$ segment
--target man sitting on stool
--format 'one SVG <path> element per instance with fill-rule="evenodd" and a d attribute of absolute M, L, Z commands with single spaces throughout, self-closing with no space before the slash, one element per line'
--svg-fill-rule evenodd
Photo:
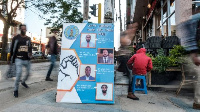
<path fill-rule="evenodd" d="M 146 56 L 146 49 L 144 48 L 140 48 L 136 53 L 136 54 L 131 57 L 127 63 L 127 64 L 129 67 L 129 69 L 131 65 L 132 67 L 132 74 L 135 75 L 146 75 L 146 73 L 150 71 L 153 67 L 152 65 L 152 61 L 150 57 Z M 129 98 L 134 100 L 138 100 L 140 99 L 136 97 L 132 92 L 132 83 L 133 82 L 129 81 L 129 86 L 127 98 Z M 138 79 L 136 82 L 136 85 L 138 85 Z M 131 78 L 130 80 L 132 80 L 132 75 Z"/>

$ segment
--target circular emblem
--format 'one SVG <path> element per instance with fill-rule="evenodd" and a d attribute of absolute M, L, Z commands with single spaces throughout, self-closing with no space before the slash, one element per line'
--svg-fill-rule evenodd
<path fill-rule="evenodd" d="M 67 27 L 66 27 L 64 31 L 64 34 L 67 39 L 71 40 L 76 39 L 79 33 L 79 30 L 77 26 L 71 25 Z"/>

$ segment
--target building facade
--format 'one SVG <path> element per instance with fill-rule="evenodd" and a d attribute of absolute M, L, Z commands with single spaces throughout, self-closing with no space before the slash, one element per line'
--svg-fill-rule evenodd
<path fill-rule="evenodd" d="M 150 0 L 144 1 L 138 0 L 134 0 L 135 2 L 135 9 L 132 10 L 134 10 L 133 21 L 135 21 L 139 23 L 139 35 L 142 37 L 143 41 L 152 36 L 178 36 L 179 38 L 181 31 L 177 27 L 180 23 L 186 20 L 188 20 L 191 15 L 197 13 L 197 10 L 200 5 L 200 0 Z"/>

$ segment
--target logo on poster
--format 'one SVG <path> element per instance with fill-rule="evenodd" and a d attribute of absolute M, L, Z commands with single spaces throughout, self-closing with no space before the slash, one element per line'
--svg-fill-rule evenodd
<path fill-rule="evenodd" d="M 77 26 L 71 25 L 67 27 L 66 27 L 64 31 L 64 34 L 67 39 L 71 40 L 76 39 L 79 33 L 79 30 Z"/>

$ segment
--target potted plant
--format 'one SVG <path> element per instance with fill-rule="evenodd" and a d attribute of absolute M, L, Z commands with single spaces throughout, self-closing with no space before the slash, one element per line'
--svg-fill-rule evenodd
<path fill-rule="evenodd" d="M 163 49 L 159 49 L 158 51 L 158 55 L 155 57 L 149 54 L 146 54 L 150 57 L 151 57 L 153 65 L 153 69 L 151 73 L 151 78 L 152 84 L 163 85 L 164 85 L 173 80 L 181 73 L 180 70 L 180 63 L 182 63 L 184 61 L 182 57 L 186 54 L 185 50 L 182 46 L 178 45 L 177 45 L 168 53 L 170 54 L 169 56 L 165 56 L 164 54 L 164 50 Z M 180 72 L 177 72 L 178 71 Z"/>

